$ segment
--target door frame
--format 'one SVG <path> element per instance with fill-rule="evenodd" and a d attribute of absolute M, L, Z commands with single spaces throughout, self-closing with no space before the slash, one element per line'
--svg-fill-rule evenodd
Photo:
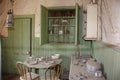
<path fill-rule="evenodd" d="M 33 14 L 29 14 L 31 15 L 14 15 L 14 20 L 16 18 L 20 19 L 18 18 L 29 18 L 31 23 L 29 24 L 31 25 L 30 28 L 30 50 L 29 53 L 31 57 L 32 55 L 32 49 L 33 45 L 32 47 L 33 44 L 32 39 L 33 41 L 34 33 L 35 27 L 34 29 L 35 23 L 35 15 Z"/>

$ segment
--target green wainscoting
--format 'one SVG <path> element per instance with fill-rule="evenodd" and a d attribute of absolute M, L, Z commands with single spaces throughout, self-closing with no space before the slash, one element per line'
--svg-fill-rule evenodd
<path fill-rule="evenodd" d="M 120 50 L 119 50 L 112 48 L 109 47 L 101 43 L 97 42 L 93 42 L 93 51 L 94 51 L 93 55 L 97 60 L 103 64 L 104 70 L 104 74 L 106 75 L 107 79 L 108 80 L 120 80 Z"/>
<path fill-rule="evenodd" d="M 46 44 L 41 46 L 39 43 L 40 43 L 39 38 L 35 38 L 31 41 L 33 41 L 32 54 L 32 55 L 37 56 L 49 56 L 53 54 L 58 53 L 60 54 L 63 60 L 62 64 L 62 68 L 67 68 L 69 71 L 70 63 L 70 56 L 75 53 L 75 52 L 77 48 L 74 44 Z M 17 50 L 13 50 L 13 48 L 9 48 L 9 49 L 6 47 L 7 48 L 3 47 L 2 46 L 3 51 L 4 51 L 2 56 L 3 72 L 6 73 L 16 73 L 16 69 L 15 62 L 19 60 L 22 61 L 26 60 L 24 59 L 28 57 L 29 56 L 25 54 L 15 53 L 13 52 Z M 84 54 L 89 55 L 90 53 L 90 49 L 87 45 L 87 47 L 83 45 L 79 45 L 81 49 L 81 53 Z"/>

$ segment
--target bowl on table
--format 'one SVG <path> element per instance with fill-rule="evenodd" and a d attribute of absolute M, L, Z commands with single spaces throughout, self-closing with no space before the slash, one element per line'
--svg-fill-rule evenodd
<path fill-rule="evenodd" d="M 92 59 L 91 59 L 87 61 L 86 66 L 88 71 L 92 72 L 96 72 L 96 71 L 101 69 L 101 67 L 100 63 L 99 63 Z"/>
<path fill-rule="evenodd" d="M 45 58 L 43 57 L 38 57 L 37 60 L 39 61 L 41 61 Z"/>
<path fill-rule="evenodd" d="M 34 58 L 30 58 L 32 59 L 27 60 L 27 63 L 31 65 L 37 64 L 39 62 Z"/>
<path fill-rule="evenodd" d="M 60 58 L 60 54 L 55 54 L 51 56 L 52 59 L 56 59 Z"/>

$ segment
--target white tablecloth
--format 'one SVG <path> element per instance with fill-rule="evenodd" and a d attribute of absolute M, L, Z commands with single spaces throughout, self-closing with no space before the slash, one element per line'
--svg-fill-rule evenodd
<path fill-rule="evenodd" d="M 47 61 L 44 60 L 35 62 L 32 64 L 31 65 L 30 59 L 26 59 L 26 61 L 24 61 L 24 64 L 29 67 L 32 68 L 40 69 L 41 68 L 47 68 L 53 65 L 60 64 L 62 61 L 62 59 L 60 58 L 56 59 L 52 59 Z"/>
<path fill-rule="evenodd" d="M 75 56 L 71 56 L 71 60 L 70 69 L 69 80 L 104 80 L 106 79 L 102 76 L 103 77 L 95 77 L 94 73 L 87 71 L 86 67 L 86 63 L 82 62 L 85 60 L 87 61 L 90 57 L 83 58 L 79 59 L 76 59 Z M 84 78 L 83 79 L 83 77 L 84 77 Z"/>

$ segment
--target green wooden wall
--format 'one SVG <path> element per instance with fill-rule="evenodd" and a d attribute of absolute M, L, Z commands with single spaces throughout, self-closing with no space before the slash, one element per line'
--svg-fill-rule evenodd
<path fill-rule="evenodd" d="M 26 48 L 26 52 L 23 47 L 22 50 L 23 50 L 25 51 L 19 52 L 19 47 L 14 47 L 13 49 L 13 45 L 18 45 L 19 42 L 23 43 L 24 38 L 28 40 L 29 42 L 29 38 L 26 38 L 23 36 L 22 35 L 24 35 L 23 32 L 25 29 L 27 32 L 27 28 L 20 27 L 19 24 L 16 24 L 18 28 L 15 28 L 13 32 L 16 31 L 18 31 L 18 33 L 11 33 L 11 29 L 9 29 L 9 33 L 9 37 L 8 38 L 2 38 L 2 72 L 5 73 L 17 73 L 17 71 L 15 63 L 18 61 L 23 61 L 30 55 L 26 55 L 27 50 Z M 69 71 L 70 65 L 70 56 L 76 52 L 77 46 L 73 44 L 50 44 L 40 45 L 40 38 L 35 38 L 34 35 L 34 18 L 32 14 L 31 16 L 27 16 L 27 18 L 28 17 L 32 18 L 33 22 L 32 27 L 32 55 L 37 56 L 49 56 L 53 54 L 58 53 L 60 54 L 63 60 L 62 64 L 62 68 L 67 68 Z M 78 46 L 81 48 L 81 53 L 84 54 L 89 55 L 90 53 L 90 43 L 91 42 L 82 40 L 82 43 L 81 40 L 82 38 L 78 40 L 81 42 L 81 43 L 82 44 Z M 21 35 L 21 38 L 22 39 L 18 38 L 14 38 L 14 35 Z M 20 17 L 24 17 L 26 18 L 26 16 L 22 16 L 17 16 Z M 79 32 L 80 35 L 83 32 Z M 81 29 L 81 27 L 78 28 Z M 26 33 L 27 34 L 29 35 L 30 34 Z M 13 37 L 9 38 L 11 36 Z M 16 29 L 18 30 L 15 30 Z"/>
<path fill-rule="evenodd" d="M 93 51 L 93 56 L 100 62 L 104 65 L 103 66 L 104 73 L 106 76 L 107 80 L 120 80 L 120 50 L 114 49 L 116 48 L 111 48 L 101 43 L 97 42 L 93 42 L 93 49 L 94 53 Z"/>
<path fill-rule="evenodd" d="M 79 42 L 80 42 L 79 46 L 81 50 L 81 53 L 85 55 L 90 55 L 91 53 L 93 57 L 97 59 L 97 60 L 103 64 L 104 72 L 104 73 L 107 77 L 107 80 L 120 80 L 120 75 L 119 77 L 120 72 L 120 68 L 119 70 L 120 64 L 120 50 L 117 50 L 113 48 L 109 48 L 109 47 L 101 43 L 93 41 L 94 42 L 88 41 L 83 40 L 82 35 L 80 35 L 79 38 Z M 67 68 L 69 71 L 70 65 L 70 56 L 76 52 L 77 46 L 73 44 L 46 44 L 41 46 L 40 43 L 40 38 L 35 38 L 34 35 L 34 18 L 32 14 L 32 17 L 30 16 L 33 20 L 32 29 L 33 27 L 32 34 L 32 55 L 37 56 L 49 56 L 53 54 L 58 53 L 60 54 L 63 60 L 62 64 L 62 68 Z M 16 47 L 17 48 L 12 48 L 13 42 L 16 46 L 18 41 L 22 42 L 20 43 L 23 43 L 22 38 L 21 41 L 17 38 L 10 39 L 7 41 L 5 40 L 9 38 L 3 38 L 2 41 L 2 72 L 5 73 L 17 73 L 17 70 L 15 65 L 16 61 L 24 61 L 29 55 L 24 54 L 25 51 L 24 51 L 21 53 L 19 53 L 15 52 L 20 50 Z M 22 27 L 17 26 L 20 27 L 16 29 L 19 29 L 15 31 L 19 31 L 21 30 L 20 35 L 22 34 L 25 28 L 23 29 L 21 29 Z M 82 27 L 79 27 L 79 34 L 82 34 Z M 13 35 L 14 33 L 10 33 L 11 29 L 9 29 L 9 36 Z M 26 37 L 22 36 L 20 37 L 24 38 Z M 25 38 L 28 39 L 29 41 L 29 38 Z M 14 34 L 16 35 L 18 35 L 18 34 Z M 23 51 L 25 49 L 24 47 Z"/>
<path fill-rule="evenodd" d="M 30 49 L 29 45 L 30 47 L 30 26 L 29 28 L 30 24 L 30 18 L 34 16 L 32 15 L 28 16 L 15 16 L 14 21 L 15 19 L 14 23 L 15 23 L 13 28 L 10 28 L 8 29 L 9 37 L 5 38 L 2 38 L 2 72 L 11 73 L 15 73 L 16 71 L 16 61 L 22 60 L 20 61 L 26 60 L 24 59 L 28 57 L 28 55 L 26 55 L 26 52 Z M 25 26 L 22 26 L 23 25 Z"/>

